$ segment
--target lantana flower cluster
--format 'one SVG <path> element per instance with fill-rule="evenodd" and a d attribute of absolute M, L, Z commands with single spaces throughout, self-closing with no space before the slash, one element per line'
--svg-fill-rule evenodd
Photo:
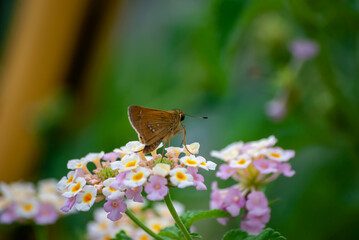
<path fill-rule="evenodd" d="M 273 135 L 268 138 L 246 143 L 240 142 L 233 143 L 219 151 L 212 151 L 211 156 L 218 158 L 226 162 L 220 166 L 216 176 L 224 180 L 231 178 L 239 183 L 225 189 L 218 189 L 217 181 L 212 183 L 212 189 L 210 205 L 211 209 L 221 209 L 230 213 L 233 218 L 240 214 L 240 210 L 244 208 L 244 213 L 241 223 L 241 229 L 251 234 L 257 234 L 263 230 L 270 217 L 270 209 L 268 206 L 268 201 L 265 195 L 261 190 L 262 186 L 278 178 L 281 174 L 287 177 L 292 177 L 295 173 L 288 162 L 296 153 L 292 150 L 284 150 L 279 147 L 274 147 L 277 141 Z M 221 218 L 219 222 L 225 225 L 229 218 Z"/>
<path fill-rule="evenodd" d="M 200 156 L 195 156 L 199 151 L 200 143 L 195 143 L 181 147 L 169 147 L 165 149 L 165 157 L 157 153 L 157 149 L 153 151 L 150 155 L 144 155 L 142 151 L 145 145 L 137 141 L 133 141 L 128 143 L 124 146 L 109 153 L 91 153 L 83 158 L 79 159 L 70 160 L 67 165 L 71 171 L 66 176 L 62 178 L 58 184 L 58 188 L 64 191 L 63 195 L 67 200 L 61 209 L 66 212 L 70 211 L 73 207 L 80 211 L 88 211 L 94 203 L 106 199 L 104 206 L 104 210 L 108 213 L 107 217 L 112 221 L 116 221 L 120 219 L 127 208 L 125 201 L 125 197 L 136 202 L 144 202 L 142 192 L 147 193 L 147 199 L 154 201 L 163 200 L 168 193 L 170 187 L 174 187 L 183 188 L 191 186 L 195 186 L 197 190 L 205 190 L 207 189 L 204 183 L 204 177 L 197 172 L 199 168 L 206 170 L 215 170 L 216 164 Z M 93 163 L 96 167 L 92 172 L 88 168 L 88 163 Z"/>
<path fill-rule="evenodd" d="M 94 215 L 94 221 L 88 223 L 87 227 L 88 231 L 87 238 L 89 240 L 105 240 L 114 238 L 116 234 L 123 230 L 127 235 L 133 239 L 149 240 L 153 238 L 129 219 L 126 215 L 118 221 L 112 221 L 107 218 L 107 213 L 101 208 L 95 210 Z M 143 203 L 137 203 L 132 201 L 128 201 L 127 206 L 139 219 L 143 219 L 143 223 L 156 234 L 162 229 L 171 226 L 175 223 L 169 211 L 164 203 L 157 203 L 152 206 L 152 208 L 148 208 L 146 201 Z M 174 206 L 179 214 L 183 214 L 184 208 L 180 203 L 173 202 Z"/>
<path fill-rule="evenodd" d="M 60 210 L 61 205 L 64 203 L 65 199 L 61 196 L 61 192 L 56 189 L 57 180 L 53 179 L 46 179 L 39 182 L 37 187 L 37 189 L 33 183 L 27 182 L 0 183 L 0 222 L 3 224 L 9 224 L 15 222 L 27 223 L 28 222 L 34 222 L 40 225 L 45 225 L 54 223 L 63 214 Z"/>

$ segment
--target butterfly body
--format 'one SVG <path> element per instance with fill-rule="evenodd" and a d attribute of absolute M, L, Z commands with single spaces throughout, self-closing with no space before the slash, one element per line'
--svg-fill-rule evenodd
<path fill-rule="evenodd" d="M 183 131 L 184 131 L 184 126 L 181 127 L 181 123 L 184 121 L 185 115 L 181 110 L 177 110 L 165 111 L 147 108 L 135 105 L 128 107 L 128 114 L 130 122 L 132 126 L 138 134 L 139 139 L 141 143 L 145 144 L 145 148 L 143 149 L 143 153 L 145 154 L 149 153 L 157 148 L 162 141 L 166 142 L 170 140 L 170 137 L 174 136 Z"/>

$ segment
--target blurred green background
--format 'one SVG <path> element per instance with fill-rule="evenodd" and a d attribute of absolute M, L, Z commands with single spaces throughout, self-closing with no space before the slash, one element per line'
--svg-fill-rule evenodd
<path fill-rule="evenodd" d="M 271 206 L 271 219 L 267 226 L 275 229 L 291 240 L 314 239 L 359 239 L 357 228 L 359 221 L 359 64 L 359 0 L 328 1 L 288 0 L 196 0 L 167 1 L 161 0 L 135 0 L 106 3 L 94 3 L 86 8 L 86 19 L 81 26 L 68 65 L 62 78 L 62 86 L 46 100 L 46 107 L 36 115 L 33 126 L 40 140 L 36 168 L 21 178 L 30 181 L 54 177 L 59 179 L 67 173 L 66 164 L 68 160 L 81 157 L 90 152 L 110 151 L 138 138 L 128 121 L 127 108 L 130 104 L 165 110 L 180 109 L 191 115 L 208 116 L 208 121 L 189 117 L 185 121 L 188 143 L 198 141 L 201 145 L 200 154 L 207 159 L 221 163 L 208 155 L 211 150 L 218 150 L 235 141 L 250 141 L 274 135 L 278 138 L 278 146 L 296 151 L 296 156 L 291 162 L 296 174 L 291 178 L 281 177 L 266 188 L 269 200 L 280 199 Z M 86 223 L 92 219 L 91 213 L 79 213 L 63 219 L 49 227 L 53 239 L 75 239 L 86 232 Z M 173 199 L 184 203 L 187 209 L 208 209 L 210 190 L 201 192 L 190 189 L 172 191 Z M 6 52 L 12 19 L 22 1 L 9 1 L 4 5 L 0 35 L 1 53 Z M 240 226 L 237 218 L 224 227 L 213 220 L 200 222 L 195 226 L 204 239 L 219 239 L 227 230 Z M 305 60 L 299 59 L 290 52 L 291 43 L 299 39 L 309 39 L 317 48 L 317 53 Z M 32 226 L 16 225 L 6 226 L 0 225 L 0 234 L 10 239 L 31 239 Z M 216 179 L 214 172 L 205 172 L 205 177 L 208 190 L 212 181 L 217 180 L 220 187 L 230 186 L 233 182 Z M 105 17 L 101 8 L 112 9 L 113 21 L 105 27 L 107 31 L 101 32 L 101 19 Z M 273 101 L 280 104 L 279 113 L 270 112 L 269 106 Z M 96 42 L 97 34 L 105 34 L 106 41 Z M 94 51 L 98 43 L 105 45 L 92 55 L 87 51 Z M 171 143 L 180 145 L 182 137 L 178 135 Z M 3 67 L 7 60 L 2 56 L 1 61 Z"/>

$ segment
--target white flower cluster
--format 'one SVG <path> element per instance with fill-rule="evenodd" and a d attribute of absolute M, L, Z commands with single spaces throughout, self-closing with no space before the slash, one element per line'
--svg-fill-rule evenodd
<path fill-rule="evenodd" d="M 27 221 L 33 221 L 37 224 L 44 225 L 54 223 L 62 213 L 60 210 L 61 205 L 64 203 L 65 199 L 61 196 L 61 192 L 56 189 L 57 180 L 53 179 L 47 179 L 39 182 L 37 189 L 34 184 L 27 182 L 17 182 L 6 184 L 8 183 L 0 182 L 0 222 L 4 224 L 9 224 L 16 221 L 26 222 Z"/>
<path fill-rule="evenodd" d="M 88 223 L 87 227 L 88 231 L 87 238 L 89 240 L 105 240 L 109 239 L 114 238 L 116 234 L 123 230 L 125 231 L 127 235 L 134 239 L 148 240 L 153 239 L 149 235 L 136 225 L 125 214 L 120 220 L 116 221 L 112 221 L 107 218 L 107 213 L 101 208 L 95 210 L 94 215 L 94 221 Z M 127 201 L 127 206 L 134 214 L 138 218 L 144 220 L 144 224 L 149 228 L 155 233 L 157 233 L 162 229 L 169 226 L 173 225 L 174 221 L 172 217 L 165 204 L 161 203 L 155 204 L 153 208 L 144 208 L 148 205 L 145 203 L 139 203 Z M 184 208 L 180 203 L 174 202 L 174 206 L 179 214 L 183 214 Z"/>

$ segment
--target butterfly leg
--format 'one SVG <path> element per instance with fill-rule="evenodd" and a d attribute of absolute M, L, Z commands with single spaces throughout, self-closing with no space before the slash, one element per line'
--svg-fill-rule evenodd
<path fill-rule="evenodd" d="M 184 125 L 182 125 L 181 130 L 183 133 L 183 140 L 185 148 L 189 153 L 193 155 L 193 153 L 191 153 L 187 147 L 186 138 L 186 130 Z"/>
<path fill-rule="evenodd" d="M 162 154 L 162 160 L 164 156 L 164 153 L 166 146 L 169 141 L 170 140 L 165 140 L 164 142 Z"/>

